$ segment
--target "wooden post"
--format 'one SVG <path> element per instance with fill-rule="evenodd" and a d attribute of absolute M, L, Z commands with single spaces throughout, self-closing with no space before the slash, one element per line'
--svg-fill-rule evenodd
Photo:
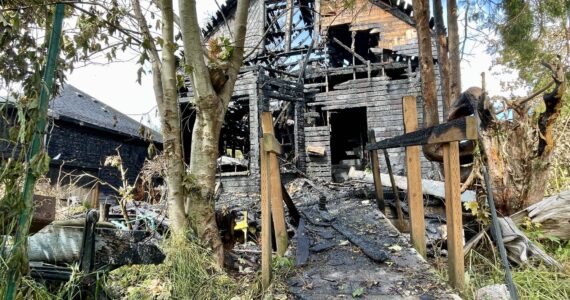
<path fill-rule="evenodd" d="M 292 24 L 292 19 L 294 7 L 294 1 L 292 0 L 287 0 L 287 4 L 286 7 L 287 11 L 286 13 L 285 34 L 285 52 L 289 52 L 291 49 Z"/>
<path fill-rule="evenodd" d="M 100 186 L 99 182 L 96 182 L 94 188 L 93 186 L 92 194 L 91 207 L 94 208 L 99 208 L 99 190 Z"/>
<path fill-rule="evenodd" d="M 270 192 L 270 177 L 269 172 L 270 166 L 268 162 L 268 153 L 265 152 L 263 139 L 260 139 L 260 163 L 261 185 L 261 223 L 262 228 L 261 237 L 262 259 L 262 286 L 264 290 L 268 288 L 271 280 L 272 256 L 271 234 L 272 230 Z"/>
<path fill-rule="evenodd" d="M 460 173 L 459 150 L 458 141 L 443 144 L 444 173 L 445 179 L 445 191 L 446 211 L 448 239 L 447 243 L 448 247 L 448 269 L 449 279 L 453 287 L 458 289 L 462 289 L 464 285 L 464 270 L 463 239 L 462 212 L 460 196 Z"/>
<path fill-rule="evenodd" d="M 383 187 L 381 182 L 380 173 L 378 154 L 377 150 L 368 151 L 371 158 L 372 170 L 375 190 L 378 209 L 383 212 L 385 211 L 385 203 L 384 198 Z M 375 135 L 373 130 L 369 130 L 368 135 L 369 143 L 376 143 Z"/>
<path fill-rule="evenodd" d="M 100 204 L 99 202 L 99 222 L 106 222 L 108 221 L 109 213 L 111 205 L 110 204 L 105 202 L 101 202 Z"/>
<path fill-rule="evenodd" d="M 269 171 L 270 181 L 270 189 L 273 224 L 275 228 L 275 233 L 277 248 L 277 252 L 281 257 L 286 252 L 288 245 L 288 237 L 286 227 L 281 184 L 279 163 L 277 155 L 279 151 L 272 151 L 272 149 L 268 149 L 268 145 L 277 146 L 274 138 L 269 140 L 274 141 L 267 145 L 266 138 L 264 138 L 264 148 L 267 153 L 268 164 L 270 167 Z M 271 112 L 262 112 L 262 131 L 265 137 L 266 134 L 273 136 L 274 132 L 272 116 Z"/>
<path fill-rule="evenodd" d="M 408 196 L 410 216 L 411 239 L 413 245 L 420 255 L 426 258 L 425 226 L 421 172 L 420 161 L 420 146 L 408 146 L 406 149 L 406 157 L 408 189 Z M 404 127 L 406 133 L 416 131 L 418 128 L 416 101 L 415 96 L 405 96 L 403 99 Z"/>

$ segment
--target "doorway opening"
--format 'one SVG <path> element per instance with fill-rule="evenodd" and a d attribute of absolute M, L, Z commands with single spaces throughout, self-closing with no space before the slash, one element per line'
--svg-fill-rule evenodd
<path fill-rule="evenodd" d="M 331 138 L 331 162 L 335 181 L 343 181 L 346 177 L 350 168 L 353 167 L 358 170 L 364 170 L 366 163 L 366 156 L 365 146 L 367 142 L 367 120 L 365 107 L 360 107 L 331 111 L 330 114 Z"/>

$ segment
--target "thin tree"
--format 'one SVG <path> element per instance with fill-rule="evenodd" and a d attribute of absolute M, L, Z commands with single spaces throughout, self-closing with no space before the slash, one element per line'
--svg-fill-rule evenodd
<path fill-rule="evenodd" d="M 227 49 L 232 52 L 227 61 L 221 62 L 224 66 L 226 81 L 213 81 L 210 76 L 211 69 L 206 62 L 206 54 L 202 45 L 199 41 L 203 41 L 198 23 L 195 0 L 181 0 L 179 4 L 180 18 L 180 27 L 182 35 L 184 49 L 185 69 L 191 79 L 196 109 L 196 119 L 192 135 L 190 166 L 190 176 L 187 183 L 194 192 L 187 195 L 185 206 L 190 221 L 190 225 L 202 240 L 210 245 L 217 256 L 219 263 L 223 262 L 223 249 L 215 219 L 214 198 L 215 177 L 219 138 L 224 119 L 243 60 L 246 28 L 249 5 L 250 0 L 241 0 L 237 2 L 233 36 L 233 49 Z"/>
<path fill-rule="evenodd" d="M 424 127 L 430 127 L 439 124 L 439 116 L 436 89 L 436 83 L 433 59 L 431 33 L 429 25 L 429 0 L 413 0 L 414 17 L 416 22 L 416 26 L 418 41 L 422 95 L 424 104 L 423 117 Z M 438 152 L 436 147 L 432 145 L 427 145 L 423 147 L 424 156 L 431 160 L 441 160 L 442 156 Z"/>
<path fill-rule="evenodd" d="M 442 0 L 434 0 L 433 3 L 434 19 L 437 39 L 438 53 L 438 61 L 441 85 L 442 90 L 444 121 L 447 117 L 447 113 L 452 102 L 450 80 L 450 68 L 449 64 L 447 36 L 443 16 Z"/>
<path fill-rule="evenodd" d="M 447 0 L 447 5 L 448 38 L 449 55 L 450 91 L 451 89 L 450 99 L 453 101 L 458 98 L 462 91 L 461 84 L 461 78 L 460 61 L 461 59 L 459 46 L 458 9 L 456 0 Z"/>

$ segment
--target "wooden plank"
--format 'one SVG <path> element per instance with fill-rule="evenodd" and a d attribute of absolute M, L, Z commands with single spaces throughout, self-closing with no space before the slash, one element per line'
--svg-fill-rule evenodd
<path fill-rule="evenodd" d="M 272 230 L 271 213 L 271 204 L 270 200 L 271 198 L 269 184 L 270 183 L 268 158 L 269 153 L 265 152 L 263 148 L 263 139 L 260 139 L 260 162 L 261 184 L 261 228 L 262 226 L 261 235 L 262 263 L 262 285 L 263 289 L 267 289 L 269 287 L 271 279 L 272 262 L 272 255 L 271 234 Z"/>
<path fill-rule="evenodd" d="M 383 212 L 385 211 L 385 203 L 384 198 L 383 187 L 381 182 L 379 162 L 378 155 L 378 150 L 373 150 L 368 153 L 370 153 L 372 168 L 373 177 L 375 190 L 376 200 L 378 208 Z M 369 142 L 374 143 L 375 141 L 375 135 L 373 130 L 368 130 L 368 138 Z"/>
<path fill-rule="evenodd" d="M 421 256 L 426 257 L 425 226 L 422 186 L 420 158 L 420 146 L 410 146 L 406 148 L 406 160 L 407 172 L 408 196 L 410 216 L 410 223 L 412 244 Z M 413 96 L 405 96 L 403 99 L 404 127 L 406 132 L 412 132 L 416 131 L 418 127 L 416 103 L 416 98 Z"/>
<path fill-rule="evenodd" d="M 424 179 L 422 179 L 422 192 L 427 195 L 438 197 L 444 199 L 445 197 L 445 183 L 439 181 Z M 403 190 L 407 190 L 408 186 L 408 182 L 407 178 L 402 176 L 394 175 L 394 179 L 397 187 Z M 467 202 L 476 200 L 476 193 L 472 190 L 467 190 L 461 194 L 461 202 Z M 349 178 L 362 179 L 368 182 L 373 183 L 373 178 L 371 174 L 366 174 L 362 171 L 356 171 L 359 172 L 363 172 L 360 174 L 354 174 L 354 176 Z M 382 183 L 384 187 L 391 187 L 390 182 L 390 178 L 389 174 L 381 173 L 380 175 Z"/>
<path fill-rule="evenodd" d="M 306 148 L 306 151 L 308 155 L 324 157 L 325 155 L 325 147 L 321 146 L 312 145 L 308 145 Z"/>
<path fill-rule="evenodd" d="M 462 210 L 460 198 L 460 173 L 459 150 L 458 142 L 452 142 L 443 145 L 445 187 L 446 195 L 445 199 L 446 203 L 446 214 L 448 239 L 447 243 L 448 247 L 448 269 L 449 279 L 452 286 L 461 290 L 464 285 L 464 270 L 463 239 Z"/>
<path fill-rule="evenodd" d="M 477 134 L 475 116 L 468 116 L 468 117 L 454 120 L 435 126 L 411 132 L 407 132 L 406 134 L 383 140 L 373 144 L 368 144 L 365 150 L 384 149 L 430 144 L 444 143 L 456 141 L 471 140 L 477 140 Z"/>
<path fill-rule="evenodd" d="M 98 208 L 99 206 L 99 192 L 100 186 L 99 182 L 96 182 L 94 188 L 93 186 L 92 194 L 91 207 L 94 208 Z"/>
<path fill-rule="evenodd" d="M 266 152 L 271 152 L 277 154 L 281 154 L 282 152 L 282 148 L 281 146 L 273 134 L 269 133 L 265 133 L 264 132 L 263 137 L 264 148 Z"/>
<path fill-rule="evenodd" d="M 272 90 L 268 90 L 264 88 L 263 90 L 262 88 L 263 94 L 263 96 L 267 98 L 277 99 L 280 100 L 293 102 L 304 101 L 304 99 L 302 98 L 297 98 L 290 96 L 288 96 Z"/>
<path fill-rule="evenodd" d="M 367 60 L 365 59 L 343 43 L 335 37 L 334 36 L 332 40 L 339 45 L 344 49 L 350 53 L 355 57 L 359 59 L 362 63 L 366 64 L 367 62 Z"/>
<path fill-rule="evenodd" d="M 282 185 L 282 192 L 284 201 L 288 209 L 290 218 L 291 218 L 291 223 L 296 226 L 299 225 L 300 218 L 300 214 L 295 204 L 292 200 L 289 194 L 284 185 Z"/>
<path fill-rule="evenodd" d="M 390 181 L 395 200 L 397 219 L 396 227 L 402 232 L 408 227 L 405 223 L 401 205 L 400 197 L 392 170 L 391 163 L 387 149 L 383 149 L 383 151 L 390 179 Z"/>
<path fill-rule="evenodd" d="M 270 188 L 271 209 L 276 239 L 277 251 L 280 256 L 284 255 L 288 246 L 288 238 L 285 220 L 281 183 L 279 162 L 276 152 L 267 152 L 267 148 L 263 150 L 268 153 L 267 157 L 270 168 L 269 176 L 270 180 L 269 184 Z M 274 127 L 271 112 L 262 112 L 262 130 L 263 134 L 274 134 Z"/>
<path fill-rule="evenodd" d="M 286 7 L 287 11 L 286 15 L 285 34 L 285 52 L 289 52 L 291 49 L 291 37 L 292 33 L 291 28 L 292 19 L 293 11 L 293 0 L 287 0 L 287 5 Z"/>
<path fill-rule="evenodd" d="M 297 237 L 296 260 L 296 266 L 300 266 L 305 264 L 307 262 L 309 255 L 310 243 L 305 226 L 305 219 L 301 219 L 297 231 Z"/>

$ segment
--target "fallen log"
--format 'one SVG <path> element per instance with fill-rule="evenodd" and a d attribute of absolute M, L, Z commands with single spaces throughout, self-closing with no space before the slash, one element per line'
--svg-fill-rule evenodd
<path fill-rule="evenodd" d="M 555 237 L 561 240 L 570 240 L 570 190 L 568 190 L 556 195 L 546 198 L 541 201 L 530 206 L 512 215 L 511 218 L 516 224 L 520 224 L 524 222 L 525 217 L 530 218 L 531 222 L 541 224 L 541 230 L 545 235 L 545 237 Z"/>
<path fill-rule="evenodd" d="M 423 193 L 441 198 L 445 198 L 445 186 L 444 182 L 436 181 L 434 180 L 422 179 L 422 189 Z M 367 173 L 363 171 L 358 171 L 353 168 L 351 168 L 348 175 L 349 179 L 356 179 L 363 180 L 367 182 L 373 183 L 373 176 L 371 173 Z M 476 201 L 476 192 L 469 190 L 467 190 L 461 194 L 461 201 L 463 202 Z M 407 179 L 406 177 L 394 175 L 395 183 L 398 188 L 403 190 L 407 190 Z M 390 187 L 390 178 L 389 174 L 380 173 L 381 181 L 383 186 Z"/>

